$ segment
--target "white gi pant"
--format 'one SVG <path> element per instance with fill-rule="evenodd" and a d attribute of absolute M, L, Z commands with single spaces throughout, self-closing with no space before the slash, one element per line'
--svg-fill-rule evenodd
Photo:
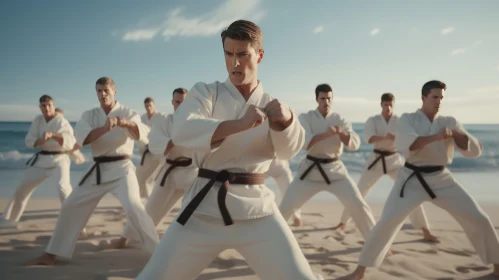
<path fill-rule="evenodd" d="M 422 175 L 437 197 L 433 200 L 424 189 L 415 175 L 408 181 L 404 190 L 404 197 L 400 197 L 401 187 L 412 171 L 402 168 L 397 177 L 393 188 L 384 207 L 381 218 L 368 236 L 362 249 L 359 259 L 359 265 L 367 267 L 379 267 L 407 216 L 423 202 L 428 201 L 445 210 L 456 219 L 462 227 L 482 261 L 486 264 L 499 264 L 499 244 L 498 237 L 488 216 L 470 195 L 454 178 L 448 169 L 444 169 L 444 171 Z"/>
<path fill-rule="evenodd" d="M 147 214 L 151 217 L 153 222 L 156 227 L 167 214 L 184 194 L 184 189 L 177 189 L 173 186 L 169 186 L 165 184 L 165 186 L 161 187 L 161 179 L 163 175 L 167 170 L 165 167 L 164 169 L 157 178 L 155 185 L 152 192 L 147 201 L 145 207 Z M 122 235 L 124 238 L 136 240 L 136 236 L 134 232 L 128 223 L 127 223 L 123 232 Z"/>
<path fill-rule="evenodd" d="M 144 160 L 143 165 L 137 164 L 136 174 L 139 186 L 140 194 L 140 198 L 148 198 L 154 185 L 154 178 L 155 172 L 158 168 L 162 162 L 162 158 L 156 156 L 149 152 L 145 156 Z"/>
<path fill-rule="evenodd" d="M 382 171 L 374 169 L 368 170 L 366 168 L 361 175 L 357 185 L 360 192 L 363 197 L 367 197 L 366 196 L 370 190 L 383 175 L 386 175 Z M 429 224 L 422 205 L 420 205 L 413 211 L 409 214 L 409 218 L 414 228 L 418 229 L 423 228 L 430 229 Z M 351 221 L 349 210 L 345 208 L 343 211 L 341 218 L 341 222 L 346 225 Z M 391 171 L 387 171 L 387 175 L 395 181 L 397 175 L 398 169 Z"/>
<path fill-rule="evenodd" d="M 323 279 L 320 275 L 313 273 L 292 232 L 275 205 L 275 214 L 266 217 L 248 220 L 239 220 L 229 226 L 225 226 L 222 219 L 194 213 L 184 226 L 175 221 L 168 227 L 152 257 L 136 279 L 141 280 L 189 280 L 196 279 L 205 268 L 223 251 L 227 249 L 235 249 L 243 256 L 249 265 L 262 280 L 277 280 L 284 279 L 288 280 Z"/>
<path fill-rule="evenodd" d="M 140 200 L 137 179 L 134 171 L 131 167 L 125 176 L 113 181 L 103 183 L 94 186 L 92 180 L 88 179 L 80 186 L 74 189 L 70 195 L 63 204 L 53 233 L 45 252 L 64 258 L 71 258 L 79 235 L 89 218 L 101 199 L 106 193 L 111 192 L 120 202 L 127 216 L 127 219 L 133 229 L 134 233 L 147 251 L 152 252 L 159 241 L 159 239 L 151 219 L 146 213 L 143 205 Z"/>
<path fill-rule="evenodd" d="M 316 194 L 322 191 L 327 191 L 335 195 L 343 205 L 351 214 L 354 221 L 364 238 L 365 238 L 376 223 L 371 210 L 363 198 L 356 186 L 353 180 L 346 172 L 346 167 L 343 172 L 329 173 L 327 174 L 331 183 L 329 186 L 324 180 L 320 181 L 312 181 L 306 177 L 301 181 L 299 172 L 288 188 L 283 198 L 279 208 L 285 220 L 291 216 L 292 212 L 301 207 L 306 202 Z"/>
<path fill-rule="evenodd" d="M 281 198 L 283 198 L 286 191 L 293 179 L 293 175 L 290 169 L 289 170 L 289 165 L 286 166 L 274 164 L 271 164 L 270 167 L 266 173 L 266 177 L 272 177 L 275 181 L 280 190 Z M 293 213 L 293 219 L 301 219 L 301 210 L 299 209 Z"/>
<path fill-rule="evenodd" d="M 3 219 L 18 222 L 24 211 L 28 201 L 36 187 L 38 186 L 49 177 L 55 177 L 57 181 L 57 187 L 61 204 L 62 204 L 72 191 L 72 188 L 70 182 L 70 161 L 68 157 L 64 155 L 65 159 L 61 159 L 56 162 L 54 167 L 50 168 L 42 168 L 34 166 L 27 167 L 24 172 L 23 180 L 16 190 L 16 191 L 13 197 L 7 205 L 3 213 Z"/>

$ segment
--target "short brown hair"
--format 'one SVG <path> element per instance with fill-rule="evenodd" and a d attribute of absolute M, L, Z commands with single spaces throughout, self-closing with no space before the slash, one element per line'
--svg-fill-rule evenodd
<path fill-rule="evenodd" d="M 432 80 L 424 84 L 422 90 L 422 96 L 423 96 L 427 97 L 431 90 L 432 89 L 436 88 L 437 89 L 441 89 L 446 90 L 446 84 L 440 81 L 436 80 Z"/>
<path fill-rule="evenodd" d="M 393 102 L 395 99 L 394 95 L 391 93 L 386 93 L 382 94 L 381 98 L 381 102 Z"/>
<path fill-rule="evenodd" d="M 316 87 L 315 91 L 316 99 L 318 98 L 320 92 L 332 92 L 332 90 L 331 85 L 323 83 L 325 84 L 320 84 Z"/>
<path fill-rule="evenodd" d="M 228 28 L 222 31 L 221 35 L 222 41 L 222 45 L 224 46 L 225 39 L 228 38 L 235 40 L 250 41 L 252 46 L 256 51 L 260 51 L 263 47 L 263 35 L 261 29 L 254 23 L 250 21 L 244 20 L 238 20 L 230 24 Z"/>
<path fill-rule="evenodd" d="M 146 99 L 145 97 L 144 104 L 149 103 L 154 103 L 154 99 L 150 97 L 147 97 Z"/>
<path fill-rule="evenodd" d="M 100 84 L 101 85 L 110 85 L 114 90 L 115 88 L 115 82 L 109 77 L 102 77 L 100 78 L 96 81 L 96 85 Z"/>
<path fill-rule="evenodd" d="M 183 94 L 187 94 L 188 90 L 184 88 L 175 88 L 172 94 L 173 97 L 175 94 L 176 93 Z"/>
<path fill-rule="evenodd" d="M 39 103 L 45 102 L 48 101 L 52 101 L 53 103 L 53 98 L 51 96 L 47 95 L 42 95 L 39 99 Z"/>

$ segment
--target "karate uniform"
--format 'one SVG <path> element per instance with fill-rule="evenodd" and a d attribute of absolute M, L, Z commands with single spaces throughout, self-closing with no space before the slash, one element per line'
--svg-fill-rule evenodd
<path fill-rule="evenodd" d="M 307 156 L 302 161 L 299 166 L 297 174 L 284 196 L 279 208 L 284 218 L 287 219 L 291 216 L 292 212 L 299 208 L 314 195 L 322 191 L 327 191 L 337 196 L 340 201 L 351 214 L 353 219 L 364 238 L 374 225 L 375 221 L 370 208 L 365 201 L 340 158 L 344 148 L 350 151 L 356 151 L 360 145 L 360 138 L 352 128 L 351 124 L 338 114 L 330 111 L 325 117 L 316 109 L 300 115 L 300 121 L 305 130 L 306 139 L 302 148 L 307 151 Z M 333 136 L 308 147 L 312 138 L 316 135 L 326 132 L 330 126 L 338 126 L 350 134 L 350 139 L 348 145 L 344 145 L 337 134 Z M 314 163 L 317 161 L 323 161 L 323 163 Z"/>
<path fill-rule="evenodd" d="M 273 99 L 264 91 L 260 82 L 247 102 L 228 78 L 224 83 L 198 83 L 190 90 L 181 106 L 176 110 L 173 129 L 173 143 L 193 150 L 193 162 L 200 168 L 198 176 L 185 192 L 181 210 L 177 218 L 167 229 L 149 262 L 136 279 L 146 280 L 184 280 L 195 279 L 222 251 L 232 248 L 240 253 L 259 277 L 264 280 L 287 279 L 316 279 L 293 234 L 276 207 L 274 193 L 263 184 L 264 175 L 274 157 L 287 160 L 296 155 L 304 141 L 304 131 L 294 114 L 292 123 L 283 131 L 276 131 L 269 128 L 268 118 L 258 126 L 229 136 L 212 147 L 211 140 L 214 132 L 222 121 L 241 119 L 251 104 L 262 108 Z M 238 178 L 250 178 L 255 181 L 262 181 L 262 184 L 226 184 Z M 214 174 L 216 179 L 201 178 L 208 174 Z"/>
<path fill-rule="evenodd" d="M 154 185 L 154 179 L 160 166 L 163 162 L 162 159 L 163 159 L 162 155 L 158 156 L 150 152 L 148 141 L 144 143 L 138 142 L 138 149 L 141 155 L 141 159 L 139 164 L 137 167 L 137 179 L 139 183 L 140 195 L 141 198 L 148 198 Z M 142 123 L 146 125 L 149 132 L 155 119 L 158 115 L 158 113 L 153 114 L 150 119 L 147 114 L 147 112 L 141 116 Z"/>
<path fill-rule="evenodd" d="M 131 227 L 146 250 L 152 252 L 159 239 L 152 221 L 145 211 L 144 207 L 140 200 L 138 184 L 135 172 L 135 166 L 129 158 L 133 152 L 134 141 L 128 129 L 115 126 L 109 131 L 90 143 L 95 164 L 90 169 L 63 204 L 53 234 L 45 252 L 64 258 L 71 258 L 79 234 L 102 197 L 110 192 L 120 201 Z M 147 128 L 141 123 L 140 116 L 134 111 L 117 102 L 107 116 L 101 107 L 95 108 L 83 113 L 82 117 L 75 127 L 76 142 L 83 147 L 83 143 L 91 131 L 104 125 L 108 117 L 123 117 L 136 123 L 139 131 L 139 141 L 146 142 L 147 134 Z"/>
<path fill-rule="evenodd" d="M 382 216 L 367 238 L 360 255 L 359 264 L 366 267 L 379 267 L 407 216 L 426 200 L 447 211 L 460 223 L 482 261 L 486 264 L 499 263 L 499 241 L 493 226 L 488 216 L 462 186 L 455 179 L 452 174 L 445 166 L 451 163 L 454 155 L 454 147 L 458 149 L 463 156 L 472 158 L 480 155 L 482 151 L 481 143 L 466 131 L 454 117 L 436 116 L 432 123 L 419 108 L 415 113 L 406 113 L 402 115 L 397 126 L 396 143 L 397 149 L 403 153 L 406 159 L 405 167 L 401 168 L 397 175 L 394 185 L 383 210 Z M 420 137 L 433 135 L 439 132 L 442 127 L 455 129 L 468 135 L 468 148 L 464 150 L 459 149 L 452 138 L 433 142 L 417 150 L 410 150 L 410 146 Z M 428 169 L 418 174 L 413 174 L 415 168 Z"/>
<path fill-rule="evenodd" d="M 155 117 L 149 137 L 149 148 L 152 154 L 162 159 L 163 164 L 156 178 L 154 188 L 147 201 L 145 208 L 147 212 L 151 217 L 156 227 L 184 194 L 184 190 L 191 185 L 197 176 L 198 168 L 192 162 L 192 151 L 181 146 L 174 146 L 165 157 L 164 153 L 169 142 L 171 140 L 174 114 L 168 114 L 157 113 Z M 135 239 L 130 227 L 127 225 L 122 236 L 128 239 Z"/>
<path fill-rule="evenodd" d="M 370 190 L 384 174 L 395 180 L 398 170 L 404 166 L 404 158 L 397 152 L 394 140 L 387 139 L 380 141 L 373 142 L 374 150 L 367 160 L 367 164 L 360 177 L 357 186 L 363 197 L 367 195 Z M 399 117 L 396 115 L 392 115 L 387 123 L 386 119 L 381 115 L 376 115 L 369 118 L 365 124 L 363 132 L 363 139 L 367 144 L 372 136 L 385 136 L 389 133 L 395 136 Z M 418 229 L 423 228 L 430 229 L 422 204 L 409 215 L 409 218 L 414 227 Z M 351 220 L 348 211 L 344 209 L 341 219 L 342 223 L 346 224 Z"/>
<path fill-rule="evenodd" d="M 36 187 L 48 178 L 53 176 L 56 180 L 57 187 L 61 203 L 67 198 L 72 191 L 70 180 L 70 159 L 65 152 L 71 150 L 76 142 L 72 128 L 69 122 L 61 115 L 57 115 L 47 122 L 43 115 L 39 115 L 32 122 L 25 139 L 26 146 L 33 149 L 35 143 L 38 138 L 42 137 L 45 132 L 53 132 L 61 134 L 63 139 L 63 143 L 62 147 L 56 140 L 51 139 L 39 146 L 41 151 L 37 152 L 27 163 L 27 167 L 24 172 L 24 176 L 13 197 L 4 210 L 2 220 L 11 222 L 11 224 L 16 224 L 22 216 L 28 201 Z M 41 154 L 47 152 L 52 153 L 57 152 L 60 154 Z"/>
<path fill-rule="evenodd" d="M 270 177 L 274 179 L 280 191 L 281 200 L 289 185 L 293 179 L 293 175 L 290 169 L 289 162 L 285 160 L 274 159 L 271 163 L 267 172 L 266 175 L 267 178 Z M 301 210 L 299 209 L 293 213 L 293 219 L 301 219 Z"/>

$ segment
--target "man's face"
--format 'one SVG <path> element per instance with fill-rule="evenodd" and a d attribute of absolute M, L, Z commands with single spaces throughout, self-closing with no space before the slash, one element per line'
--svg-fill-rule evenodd
<path fill-rule="evenodd" d="M 383 101 L 382 103 L 381 101 L 382 112 L 383 114 L 390 115 L 393 113 L 393 108 L 394 102 L 392 101 Z"/>
<path fill-rule="evenodd" d="M 144 106 L 148 115 L 151 115 L 155 113 L 155 106 L 154 102 L 148 102 L 144 104 Z"/>
<path fill-rule="evenodd" d="M 439 112 L 442 101 L 444 97 L 445 91 L 444 89 L 439 89 L 435 88 L 430 90 L 429 94 L 426 96 L 422 96 L 423 106 L 424 110 L 428 112 L 433 113 L 435 114 Z"/>
<path fill-rule="evenodd" d="M 96 91 L 101 107 L 109 107 L 113 105 L 115 100 L 116 91 L 113 86 L 109 85 L 96 84 Z"/>
<path fill-rule="evenodd" d="M 55 108 L 54 104 L 52 100 L 48 100 L 50 101 L 44 101 L 39 104 L 40 109 L 42 113 L 45 118 L 49 118 L 55 115 Z"/>
<path fill-rule="evenodd" d="M 235 86 L 249 84 L 253 82 L 257 77 L 258 64 L 263 60 L 264 50 L 255 50 L 250 41 L 242 40 L 235 40 L 227 37 L 224 42 L 224 48 L 226 67 L 231 81 Z"/>
<path fill-rule="evenodd" d="M 332 93 L 331 91 L 329 92 L 319 92 L 318 96 L 316 101 L 317 101 L 319 109 L 322 112 L 329 112 L 330 108 L 331 108 L 332 98 Z"/>
<path fill-rule="evenodd" d="M 177 92 L 173 95 L 172 104 L 174 108 L 174 110 L 175 112 L 183 101 L 184 101 L 186 94 L 178 93 Z"/>

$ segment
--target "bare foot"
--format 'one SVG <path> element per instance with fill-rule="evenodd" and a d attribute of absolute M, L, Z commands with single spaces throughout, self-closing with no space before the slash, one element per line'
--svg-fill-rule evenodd
<path fill-rule="evenodd" d="M 428 241 L 436 243 L 440 243 L 440 241 L 437 236 L 432 235 L 428 229 L 424 228 L 422 228 L 423 233 L 425 242 L 426 241 Z"/>
<path fill-rule="evenodd" d="M 499 264 L 494 264 L 494 268 L 493 275 L 499 277 Z"/>
<path fill-rule="evenodd" d="M 294 218 L 292 226 L 296 227 L 300 227 L 303 226 L 302 220 L 299 218 Z"/>
<path fill-rule="evenodd" d="M 88 235 L 86 229 L 84 228 L 80 233 L 79 238 L 78 236 L 78 240 L 83 240 L 88 238 Z"/>
<path fill-rule="evenodd" d="M 118 238 L 120 239 L 115 239 L 111 241 L 111 247 L 115 249 L 122 249 L 126 247 L 127 239 L 123 237 Z"/>
<path fill-rule="evenodd" d="M 56 256 L 48 253 L 44 253 L 43 255 L 35 259 L 31 260 L 28 261 L 23 264 L 26 266 L 32 266 L 39 265 L 52 266 L 56 264 Z"/>
<path fill-rule="evenodd" d="M 357 266 L 356 270 L 351 274 L 345 277 L 347 278 L 344 279 L 353 280 L 360 280 L 364 279 L 365 270 L 366 268 L 362 266 Z"/>
<path fill-rule="evenodd" d="M 341 222 L 336 226 L 331 229 L 333 230 L 344 230 L 346 225 L 342 222 Z"/>

